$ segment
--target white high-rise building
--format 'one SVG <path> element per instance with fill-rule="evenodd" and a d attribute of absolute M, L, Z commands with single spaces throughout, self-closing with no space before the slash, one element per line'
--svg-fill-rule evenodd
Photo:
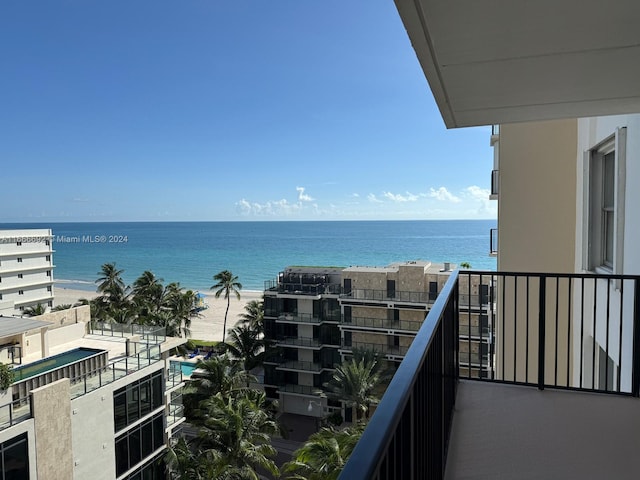
<path fill-rule="evenodd" d="M 0 314 L 7 315 L 19 315 L 25 308 L 41 304 L 46 307 L 52 307 L 54 298 L 53 283 L 53 262 L 52 231 L 48 229 L 21 229 L 17 230 L 0 230 Z"/>

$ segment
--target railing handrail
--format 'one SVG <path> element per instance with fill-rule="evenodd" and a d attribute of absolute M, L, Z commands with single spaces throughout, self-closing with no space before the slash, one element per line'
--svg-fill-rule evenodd
<path fill-rule="evenodd" d="M 339 478 L 345 480 L 373 478 L 375 470 L 383 456 L 412 394 L 412 389 L 434 339 L 434 334 L 440 323 L 449 299 L 456 291 L 456 285 L 458 281 L 458 270 L 454 270 L 451 274 L 444 287 L 437 298 L 398 369 L 394 375 L 385 393 L 352 453 Z"/>
<path fill-rule="evenodd" d="M 640 280 L 640 275 L 618 274 L 603 274 L 588 272 L 579 273 L 573 272 L 529 272 L 499 271 L 466 269 L 461 273 L 468 274 L 472 274 L 477 276 L 484 275 L 489 276 L 512 277 L 535 277 L 558 278 L 582 278 L 589 279 L 612 280 Z"/>

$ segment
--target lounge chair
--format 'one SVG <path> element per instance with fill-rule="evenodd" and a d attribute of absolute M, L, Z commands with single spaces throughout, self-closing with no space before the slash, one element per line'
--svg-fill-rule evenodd
<path fill-rule="evenodd" d="M 199 349 L 197 346 L 191 354 L 189 354 L 188 358 L 192 359 L 199 355 L 200 355 Z"/>

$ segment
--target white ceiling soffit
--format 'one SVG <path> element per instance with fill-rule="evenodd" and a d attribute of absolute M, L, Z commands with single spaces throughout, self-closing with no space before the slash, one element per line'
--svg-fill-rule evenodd
<path fill-rule="evenodd" d="M 526 121 L 640 112 L 640 0 L 394 0 L 445 122 L 448 128 Z"/>

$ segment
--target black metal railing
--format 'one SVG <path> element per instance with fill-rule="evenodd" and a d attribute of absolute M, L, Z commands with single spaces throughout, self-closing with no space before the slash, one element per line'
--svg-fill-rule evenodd
<path fill-rule="evenodd" d="M 572 389 L 639 396 L 640 390 L 640 343 L 634 342 L 640 311 L 640 277 L 617 275 L 488 272 L 462 271 L 460 275 L 460 296 L 474 297 L 481 283 L 487 285 L 485 299 L 488 308 L 477 310 L 460 305 L 459 323 L 478 327 L 475 337 L 470 331 L 466 335 L 461 331 L 461 346 L 466 345 L 465 351 L 486 355 L 488 380 L 536 386 L 541 389 L 546 388 Z"/>
<path fill-rule="evenodd" d="M 450 431 L 456 392 L 458 367 L 457 362 L 458 336 L 457 324 L 458 300 L 458 271 L 452 274 L 428 315 L 400 366 L 339 478 L 343 480 L 410 479 L 432 479 L 443 478 L 448 440 Z"/>
<path fill-rule="evenodd" d="M 429 313 L 341 474 L 340 479 L 443 479 L 446 455 L 458 378 L 550 388 L 640 397 L 640 276 L 617 275 L 485 272 L 464 270 L 454 272 Z M 476 366 L 462 366 L 462 359 Z"/>

